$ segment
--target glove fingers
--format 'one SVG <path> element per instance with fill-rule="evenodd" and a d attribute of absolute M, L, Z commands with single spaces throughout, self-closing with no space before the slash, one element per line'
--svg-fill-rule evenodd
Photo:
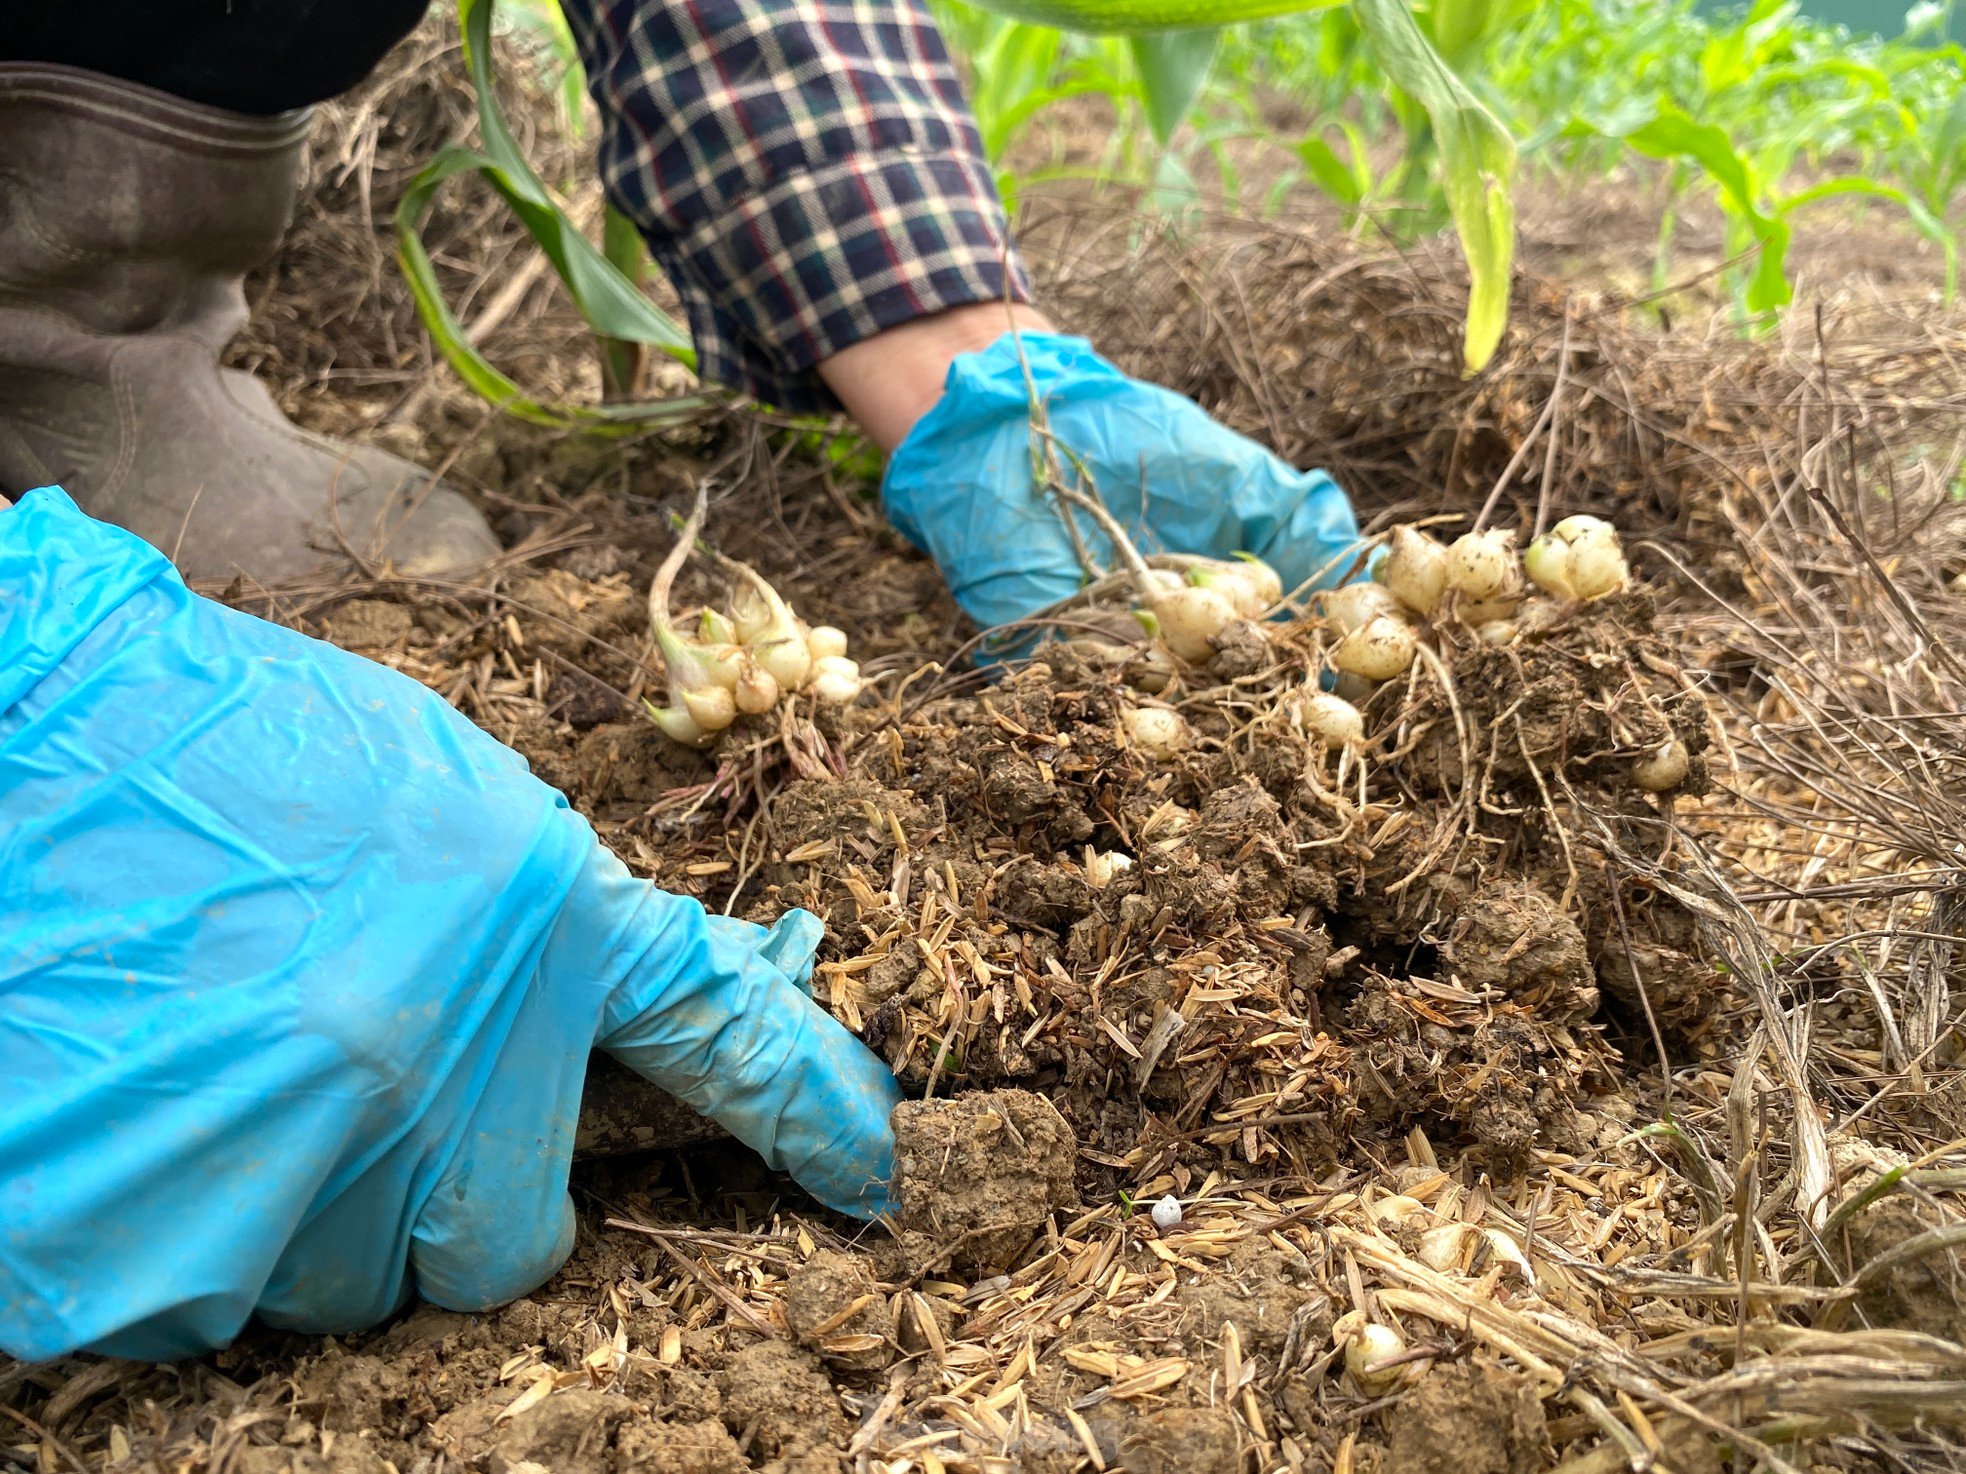
<path fill-rule="evenodd" d="M 821 929 L 818 919 L 794 910 L 770 930 L 706 914 L 698 902 L 661 893 L 616 865 L 592 868 L 563 911 L 560 930 L 574 936 L 609 936 L 616 940 L 604 964 L 584 964 L 620 981 L 608 1001 L 599 1047 L 720 1124 L 831 1207 L 869 1218 L 887 1210 L 893 1143 L 888 1118 L 899 1092 L 886 1065 L 804 993 L 794 979 L 807 976 Z"/>

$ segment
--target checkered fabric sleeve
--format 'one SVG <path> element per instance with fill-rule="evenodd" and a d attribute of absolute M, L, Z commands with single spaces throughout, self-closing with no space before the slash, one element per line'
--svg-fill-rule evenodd
<path fill-rule="evenodd" d="M 702 377 L 788 410 L 832 409 L 834 402 L 812 370 L 821 359 L 891 326 L 961 304 L 1029 298 L 1029 285 L 1009 243 L 1006 218 L 955 70 L 924 0 L 563 0 L 603 122 L 601 173 L 613 204 L 637 224 L 687 306 Z"/>

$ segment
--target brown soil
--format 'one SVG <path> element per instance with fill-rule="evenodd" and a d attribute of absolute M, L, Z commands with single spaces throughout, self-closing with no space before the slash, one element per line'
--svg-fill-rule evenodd
<path fill-rule="evenodd" d="M 787 1325 L 798 1342 L 846 1370 L 869 1370 L 885 1365 L 894 1353 L 895 1328 L 885 1295 L 879 1290 L 870 1266 L 862 1259 L 837 1250 L 822 1250 L 791 1273 L 786 1283 L 785 1305 Z"/>
<path fill-rule="evenodd" d="M 1864 1321 L 1870 1325 L 1916 1331 L 1966 1346 L 1966 1252 L 1955 1246 L 1896 1260 L 1877 1272 L 1855 1304 Z M 1859 1274 L 1876 1259 L 1941 1226 L 1960 1223 L 1956 1216 L 1917 1206 L 1900 1196 L 1891 1196 L 1862 1211 L 1847 1229 L 1852 1269 Z"/>
<path fill-rule="evenodd" d="M 1535 1384 L 1523 1375 L 1484 1362 L 1473 1361 L 1438 1367 L 1421 1380 L 1385 1417 L 1391 1468 L 1403 1474 L 1532 1474 L 1545 1467 L 1547 1443 L 1545 1414 Z"/>
<path fill-rule="evenodd" d="M 923 1271 L 952 1266 L 980 1277 L 1008 1270 L 1044 1229 L 1054 1212 L 1076 1206 L 1073 1180 L 1077 1144 L 1059 1111 L 1041 1096 L 1013 1089 L 944 1100 L 906 1101 L 895 1110 L 896 1156 L 895 1194 L 903 1233 L 918 1237 Z"/>
<path fill-rule="evenodd" d="M 1237 1474 L 1240 1469 L 1240 1425 L 1234 1417 L 1221 1408 L 1171 1408 L 1140 1417 L 1120 1443 L 1119 1450 L 1128 1474 Z"/>

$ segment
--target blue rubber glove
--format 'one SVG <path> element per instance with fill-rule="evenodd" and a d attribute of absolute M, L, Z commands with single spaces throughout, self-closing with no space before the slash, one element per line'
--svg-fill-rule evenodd
<path fill-rule="evenodd" d="M 0 1352 L 31 1361 L 80 1349 L 161 1360 L 225 1345 L 254 1311 L 280 1327 L 340 1333 L 376 1324 L 417 1292 L 446 1308 L 481 1309 L 531 1290 L 563 1262 L 573 1243 L 567 1172 L 589 1047 L 599 1045 L 723 1125 L 834 1207 L 866 1216 L 886 1209 L 895 1083 L 884 1065 L 801 992 L 821 925 L 795 910 L 768 933 L 634 880 L 557 793 L 426 689 L 394 672 L 190 594 L 165 559 L 134 537 L 83 516 L 60 490 L 40 489 L 0 517 Z"/>
<path fill-rule="evenodd" d="M 1191 401 L 1168 390 L 1129 379 L 1076 337 L 1026 332 L 954 361 L 942 396 L 896 449 L 883 482 L 883 502 L 894 525 L 936 560 L 961 606 L 985 629 L 1030 615 L 1078 591 L 1084 577 L 1054 500 L 1033 489 L 1029 400 L 1034 386 L 1057 440 L 1081 457 L 1109 510 L 1123 523 L 1143 553 L 1255 554 L 1276 569 L 1287 592 L 1311 580 L 1334 585 L 1345 575 L 1359 541 L 1352 505 L 1336 483 L 1322 471 L 1298 472 L 1258 444 L 1221 426 Z M 1079 517 L 1089 547 L 1105 566 L 1113 566 L 1110 541 Z"/>

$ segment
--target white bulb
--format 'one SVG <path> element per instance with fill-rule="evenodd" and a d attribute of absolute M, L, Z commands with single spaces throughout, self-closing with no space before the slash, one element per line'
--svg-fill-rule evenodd
<path fill-rule="evenodd" d="M 830 657 L 844 657 L 848 647 L 848 639 L 844 632 L 835 627 L 823 625 L 812 628 L 806 636 L 810 657 L 815 662 Z"/>
<path fill-rule="evenodd" d="M 1447 578 L 1449 586 L 1459 590 L 1466 600 L 1485 601 L 1512 592 L 1517 582 L 1513 531 L 1494 529 L 1489 531 L 1469 533 L 1456 540 L 1448 549 Z"/>
<path fill-rule="evenodd" d="M 1382 616 L 1405 620 L 1407 609 L 1388 586 L 1374 582 L 1355 582 L 1319 595 L 1318 605 L 1326 624 L 1338 635 L 1347 635 Z"/>
<path fill-rule="evenodd" d="M 1418 648 L 1418 633 L 1402 619 L 1381 615 L 1347 634 L 1331 652 L 1330 661 L 1335 669 L 1376 681 L 1388 680 L 1404 672 L 1413 664 Z"/>
<path fill-rule="evenodd" d="M 1156 1201 L 1150 1211 L 1151 1219 L 1158 1230 L 1165 1232 L 1179 1226 L 1183 1220 L 1183 1209 L 1177 1198 L 1171 1194 Z"/>
<path fill-rule="evenodd" d="M 1364 727 L 1362 715 L 1352 703 L 1337 695 L 1313 689 L 1302 695 L 1301 712 L 1306 730 L 1326 747 L 1355 747 L 1363 743 Z"/>
<path fill-rule="evenodd" d="M 1448 576 L 1448 551 L 1427 534 L 1409 526 L 1400 526 L 1393 530 L 1383 568 L 1383 580 L 1386 586 L 1401 602 L 1421 614 L 1431 614 L 1446 591 Z"/>
<path fill-rule="evenodd" d="M 1135 745 L 1143 755 L 1151 759 L 1163 761 L 1174 758 L 1187 748 L 1191 737 L 1187 724 L 1179 712 L 1157 707 L 1125 708 L 1121 714 L 1122 723 Z"/>

